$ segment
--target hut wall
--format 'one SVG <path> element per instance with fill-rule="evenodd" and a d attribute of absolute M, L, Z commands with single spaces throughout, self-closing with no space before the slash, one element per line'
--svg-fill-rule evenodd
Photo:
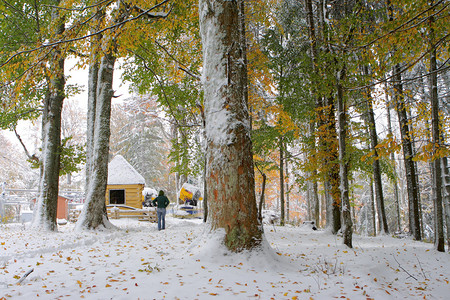
<path fill-rule="evenodd" d="M 110 205 L 110 190 L 124 190 L 125 192 L 125 205 L 137 208 L 139 209 L 142 208 L 142 192 L 144 188 L 144 185 L 139 184 L 136 184 L 132 185 L 107 185 L 106 196 L 105 194 L 106 201 L 106 205 Z"/>

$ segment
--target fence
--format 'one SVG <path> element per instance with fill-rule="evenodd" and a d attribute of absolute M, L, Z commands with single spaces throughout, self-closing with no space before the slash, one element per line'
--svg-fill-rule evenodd
<path fill-rule="evenodd" d="M 0 223 L 13 222 L 24 222 L 31 221 L 32 213 L 34 206 L 34 204 L 38 196 L 38 189 L 10 189 L 6 188 L 6 183 L 2 183 L 2 192 L 0 196 Z M 84 202 L 84 191 L 71 190 L 73 191 L 60 191 L 59 195 L 67 199 L 69 208 L 76 204 L 80 204 Z"/>

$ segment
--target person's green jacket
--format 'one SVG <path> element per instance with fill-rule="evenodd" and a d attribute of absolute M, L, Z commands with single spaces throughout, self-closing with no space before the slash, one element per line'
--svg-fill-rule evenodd
<path fill-rule="evenodd" d="M 157 208 L 165 208 L 169 205 L 170 201 L 168 199 L 165 195 L 161 195 L 157 197 L 152 201 L 152 202 L 154 206 L 157 206 Z"/>

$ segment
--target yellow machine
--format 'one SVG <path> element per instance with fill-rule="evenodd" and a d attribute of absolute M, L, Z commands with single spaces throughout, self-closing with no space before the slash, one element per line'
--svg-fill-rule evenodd
<path fill-rule="evenodd" d="M 187 205 L 197 206 L 199 201 L 203 201 L 203 197 L 201 197 L 201 192 L 199 188 L 193 185 L 188 183 L 184 183 L 181 189 L 180 188 L 179 197 L 180 203 Z"/>
<path fill-rule="evenodd" d="M 203 212 L 202 203 L 203 197 L 201 197 L 201 192 L 199 188 L 191 184 L 184 183 L 180 190 L 178 194 L 179 200 L 179 205 L 174 216 L 180 218 L 203 218 Z"/>

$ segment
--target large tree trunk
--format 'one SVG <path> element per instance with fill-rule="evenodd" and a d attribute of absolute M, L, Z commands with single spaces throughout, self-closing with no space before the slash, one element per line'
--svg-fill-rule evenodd
<path fill-rule="evenodd" d="M 64 89 L 65 85 L 64 68 L 65 56 L 59 48 L 56 48 L 52 54 L 49 61 L 48 92 L 44 100 L 42 120 L 42 135 L 43 139 L 42 143 L 41 172 L 39 191 L 32 226 L 35 228 L 55 231 L 57 228 L 56 218 L 59 187 L 60 152 L 61 140 L 61 114 L 65 93 Z M 56 9 L 52 14 L 52 19 L 58 22 L 57 34 L 60 35 L 64 32 L 65 25 Z"/>
<path fill-rule="evenodd" d="M 109 146 L 110 130 L 111 99 L 113 95 L 113 91 L 112 87 L 114 67 L 116 58 L 112 53 L 104 55 L 101 59 L 99 67 L 96 95 L 95 114 L 95 122 L 89 126 L 94 126 L 93 135 L 94 138 L 92 158 L 92 167 L 90 173 L 89 186 L 87 186 L 85 205 L 77 223 L 77 228 L 95 229 L 101 226 L 109 226 L 109 222 L 107 218 L 105 203 L 105 196 L 107 183 L 108 171 Z"/>
<path fill-rule="evenodd" d="M 437 75 L 436 50 L 434 47 L 430 53 L 430 73 L 429 77 L 431 96 L 430 98 L 431 102 L 431 113 L 433 152 L 433 159 L 432 163 L 433 175 L 433 188 L 435 211 L 435 246 L 438 251 L 445 252 L 444 230 L 443 223 L 442 192 L 442 184 L 441 159 L 438 152 L 442 146 L 440 130 L 439 109 L 439 103 L 437 85 Z M 434 31 L 433 26 L 434 19 L 433 15 L 430 19 L 430 46 L 433 47 L 434 39 Z"/>
<path fill-rule="evenodd" d="M 89 85 L 94 85 L 89 87 L 91 93 L 95 92 L 95 101 L 91 98 L 93 106 L 87 109 L 95 111 L 95 115 L 91 115 L 93 123 L 88 124 L 88 133 L 91 129 L 92 139 L 92 153 L 87 156 L 91 156 L 90 177 L 88 181 L 89 185 L 86 188 L 86 200 L 81 214 L 77 222 L 77 229 L 96 229 L 100 227 L 110 227 L 111 224 L 108 219 L 105 200 L 108 173 L 110 130 L 111 102 L 114 93 L 113 88 L 113 77 L 116 58 L 115 54 L 117 46 L 117 36 L 112 36 L 105 37 L 99 36 L 98 40 L 93 38 L 91 48 L 93 52 L 100 51 L 99 59 L 94 55 L 94 59 L 92 63 L 98 62 L 97 79 L 95 83 L 95 69 L 92 69 Z M 115 8 L 118 12 L 115 23 L 121 23 L 127 16 L 126 6 L 120 5 Z M 102 20 L 106 15 L 103 10 L 98 13 L 97 21 L 100 25 Z"/>
<path fill-rule="evenodd" d="M 224 243 L 229 250 L 238 252 L 244 249 L 251 249 L 260 245 L 262 237 L 262 230 L 258 221 L 255 195 L 253 162 L 250 135 L 250 120 L 247 107 L 247 72 L 245 42 L 243 0 L 233 1 L 227 1 L 199 0 L 200 28 L 203 46 L 203 57 L 204 61 L 203 70 L 207 147 L 207 190 L 209 202 L 209 222 L 213 231 L 224 230 Z"/>

